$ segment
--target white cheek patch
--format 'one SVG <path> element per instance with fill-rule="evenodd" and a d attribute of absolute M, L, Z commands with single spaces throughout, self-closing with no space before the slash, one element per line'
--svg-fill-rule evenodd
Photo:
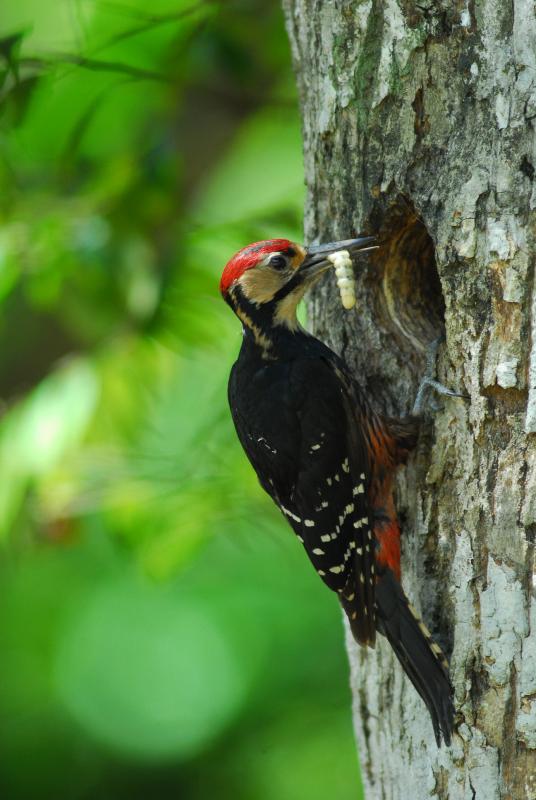
<path fill-rule="evenodd" d="M 337 282 L 343 307 L 348 310 L 352 309 L 356 305 L 355 286 L 355 282 L 352 263 L 348 250 L 342 250 L 328 256 L 328 260 L 334 265 Z"/>

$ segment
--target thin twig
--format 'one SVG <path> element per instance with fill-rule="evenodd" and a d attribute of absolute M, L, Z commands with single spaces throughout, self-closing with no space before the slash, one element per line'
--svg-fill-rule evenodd
<path fill-rule="evenodd" d="M 218 4 L 220 0 L 203 0 L 179 12 L 174 12 L 162 15 L 151 15 L 140 12 L 138 16 L 144 20 L 143 23 L 116 34 L 90 51 L 96 53 L 119 42 L 140 34 L 159 26 L 176 22 L 200 10 L 205 6 Z"/>
<path fill-rule="evenodd" d="M 102 72 L 109 72 L 128 76 L 132 78 L 154 81 L 170 84 L 174 81 L 165 74 L 133 66 L 122 62 L 101 60 L 86 57 L 74 54 L 66 53 L 47 58 L 31 58 L 21 59 L 19 63 L 27 66 L 48 67 L 64 64 L 74 65 L 91 71 Z"/>

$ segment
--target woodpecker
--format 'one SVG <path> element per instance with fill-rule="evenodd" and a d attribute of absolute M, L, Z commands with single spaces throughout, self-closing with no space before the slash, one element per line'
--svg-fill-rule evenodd
<path fill-rule="evenodd" d="M 393 497 L 393 481 L 397 467 L 405 462 L 418 436 L 419 414 L 393 419 L 375 412 L 366 395 L 341 358 L 327 346 L 302 328 L 296 317 L 296 307 L 306 292 L 332 264 L 327 257 L 343 249 L 353 254 L 374 247 L 374 236 L 305 247 L 282 238 L 253 243 L 237 252 L 224 267 L 220 283 L 221 294 L 243 325 L 243 340 L 238 358 L 232 368 L 228 388 L 228 399 L 238 438 L 262 485 L 291 526 L 320 578 L 338 597 L 357 643 L 374 648 L 377 631 L 386 637 L 430 714 L 437 743 L 451 743 L 454 709 L 447 660 L 407 598 L 400 581 L 400 529 Z"/>

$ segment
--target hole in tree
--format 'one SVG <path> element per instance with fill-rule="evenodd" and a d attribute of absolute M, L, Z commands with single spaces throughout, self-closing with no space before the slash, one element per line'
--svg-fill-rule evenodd
<path fill-rule="evenodd" d="M 385 326 L 398 341 L 403 350 L 411 349 L 423 354 L 431 342 L 443 333 L 445 306 L 436 264 L 434 243 L 423 221 L 409 200 L 400 196 L 387 209 L 378 207 L 371 216 L 371 223 L 383 244 L 373 257 L 377 278 L 381 283 L 381 291 L 375 292 L 378 304 L 377 312 Z"/>

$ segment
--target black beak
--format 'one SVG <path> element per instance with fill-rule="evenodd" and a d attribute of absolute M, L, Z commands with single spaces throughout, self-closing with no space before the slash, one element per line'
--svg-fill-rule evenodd
<path fill-rule="evenodd" d="M 363 236 L 358 238 L 339 241 L 316 245 L 312 245 L 308 247 L 306 256 L 299 268 L 298 273 L 304 273 L 307 278 L 316 276 L 333 265 L 328 260 L 328 256 L 342 250 L 348 250 L 351 256 L 359 252 L 363 252 L 379 248 L 378 247 L 376 236 Z"/>

